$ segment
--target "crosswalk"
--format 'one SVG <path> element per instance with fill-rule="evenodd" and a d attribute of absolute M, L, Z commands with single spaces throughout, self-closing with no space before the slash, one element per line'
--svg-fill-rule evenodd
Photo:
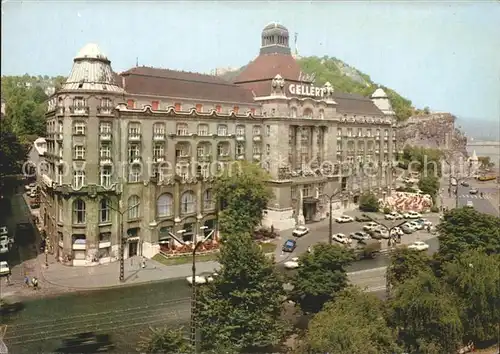
<path fill-rule="evenodd" d="M 478 194 L 463 194 L 465 195 L 460 195 L 459 198 L 468 199 L 486 199 L 490 200 L 494 198 L 492 195 L 488 194 L 483 194 L 483 196 L 482 196 Z"/>

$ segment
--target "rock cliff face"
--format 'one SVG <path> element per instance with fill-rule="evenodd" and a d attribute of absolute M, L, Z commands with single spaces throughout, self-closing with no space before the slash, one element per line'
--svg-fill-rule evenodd
<path fill-rule="evenodd" d="M 452 115 L 448 113 L 433 113 L 426 115 L 412 116 L 407 121 L 399 123 L 397 129 L 397 135 L 396 145 L 398 150 L 402 150 L 407 145 L 424 147 L 444 150 L 450 155 L 466 157 L 467 153 L 466 147 L 467 143 L 467 139 L 464 134 L 459 129 L 455 128 L 455 122 L 456 118 Z"/>

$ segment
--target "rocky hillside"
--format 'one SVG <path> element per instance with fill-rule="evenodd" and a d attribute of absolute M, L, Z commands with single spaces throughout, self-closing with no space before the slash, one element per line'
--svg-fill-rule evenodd
<path fill-rule="evenodd" d="M 320 86 L 329 81 L 337 91 L 349 93 L 355 93 L 367 96 L 373 93 L 379 84 L 374 83 L 368 75 L 364 73 L 336 58 L 325 56 L 321 58 L 313 56 L 311 57 L 302 57 L 297 60 L 303 72 L 309 74 L 315 74 L 315 83 Z M 382 85 L 380 85 L 388 95 L 399 120 L 403 121 L 409 118 L 412 114 L 413 110 L 411 101 L 403 97 L 393 90 Z M 220 76 L 231 82 L 246 66 L 234 71 L 226 72 Z"/>

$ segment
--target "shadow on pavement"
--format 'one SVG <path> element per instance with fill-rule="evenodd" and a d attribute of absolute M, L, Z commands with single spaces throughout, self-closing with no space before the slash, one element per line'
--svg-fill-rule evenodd
<path fill-rule="evenodd" d="M 111 342 L 110 335 L 106 334 L 96 334 L 92 332 L 87 332 L 83 333 L 80 333 L 67 339 L 63 339 L 63 345 L 59 348 L 54 351 L 60 353 L 103 353 L 111 351 L 114 347 L 114 344 Z"/>

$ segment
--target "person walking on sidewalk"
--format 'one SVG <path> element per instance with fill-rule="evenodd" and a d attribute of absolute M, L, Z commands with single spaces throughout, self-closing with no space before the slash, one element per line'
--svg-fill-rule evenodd
<path fill-rule="evenodd" d="M 142 258 L 142 267 L 143 269 L 146 268 L 146 258 L 144 255 Z"/>
<path fill-rule="evenodd" d="M 30 287 L 30 280 L 29 276 L 26 275 L 24 279 L 24 282 L 27 287 Z"/>
<path fill-rule="evenodd" d="M 35 277 L 32 278 L 32 283 L 34 290 L 38 290 L 38 279 Z"/>

